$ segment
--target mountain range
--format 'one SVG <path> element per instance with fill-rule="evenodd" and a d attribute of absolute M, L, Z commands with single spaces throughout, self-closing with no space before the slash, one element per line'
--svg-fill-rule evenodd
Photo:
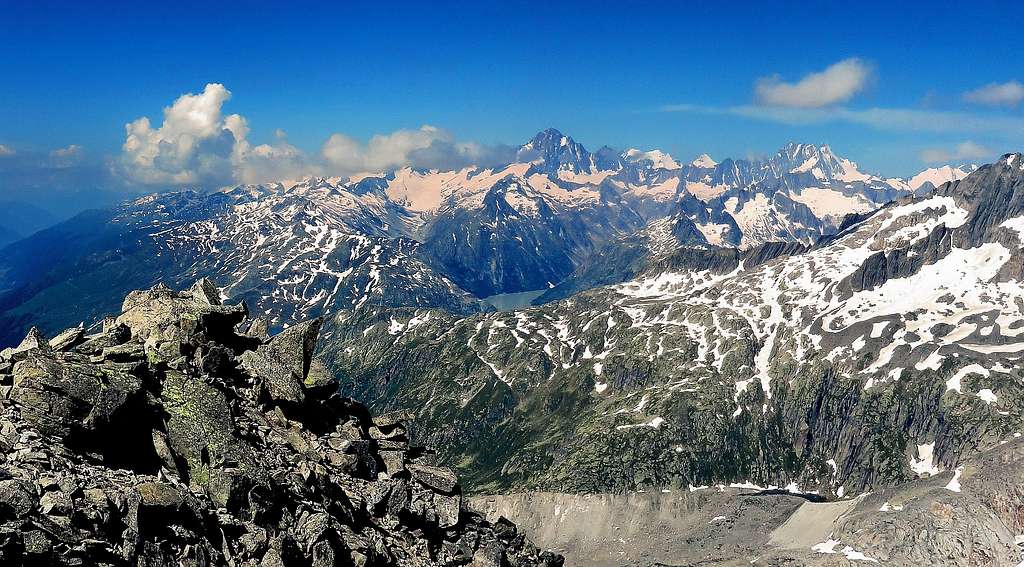
<path fill-rule="evenodd" d="M 790 144 L 766 160 L 714 160 L 705 154 L 686 164 L 661 151 L 599 149 L 592 153 L 568 136 L 547 129 L 522 146 L 511 165 L 441 172 L 406 169 L 342 179 L 323 178 L 146 196 L 111 209 L 88 212 L 5 247 L 0 254 L 0 342 L 42 345 L 42 337 L 83 321 L 104 337 L 114 326 L 103 313 L 131 312 L 133 298 L 193 297 L 197 288 L 176 296 L 160 283 L 182 288 L 201 277 L 201 301 L 252 319 L 247 330 L 219 331 L 183 315 L 178 325 L 232 344 L 232 333 L 302 335 L 300 321 L 323 315 L 317 356 L 341 393 L 364 403 L 374 412 L 407 414 L 409 439 L 436 449 L 437 463 L 454 467 L 484 508 L 559 519 L 553 543 L 568 522 L 586 528 L 581 495 L 672 494 L 674 515 L 714 532 L 660 556 L 745 565 L 752 555 L 785 564 L 829 563 L 832 558 L 905 564 L 1015 564 L 1019 559 L 1022 434 L 1024 318 L 1024 155 L 1014 152 L 981 167 L 940 167 L 903 180 L 868 174 L 824 145 Z M 170 334 L 160 349 L 135 336 L 131 356 L 169 374 L 185 347 Z M 14 376 L 26 371 L 18 347 L 0 352 Z M 115 362 L 126 353 L 114 347 L 101 355 Z M 733 506 L 728 516 L 708 511 Z"/>
<path fill-rule="evenodd" d="M 436 307 L 463 314 L 490 308 L 486 298 L 514 294 L 511 304 L 562 297 L 594 285 L 621 282 L 680 246 L 751 249 L 768 242 L 793 242 L 808 245 L 837 230 L 846 214 L 868 212 L 891 200 L 965 175 L 967 170 L 949 167 L 926 171 L 909 179 L 886 179 L 860 172 L 852 161 L 836 156 L 827 145 L 790 144 L 766 160 L 713 160 L 705 155 L 683 165 L 664 152 L 601 148 L 593 153 L 559 131 L 549 128 L 519 147 L 515 162 L 496 168 L 469 167 L 456 171 L 402 169 L 347 178 L 308 178 L 298 181 L 150 195 L 111 209 L 87 212 L 16 243 L 0 256 L 0 343 L 15 343 L 32 324 L 51 331 L 116 310 L 118 296 L 163 281 L 180 287 L 199 277 L 211 277 L 232 299 L 245 300 L 255 312 L 271 316 L 275 329 L 323 313 L 365 305 Z"/>

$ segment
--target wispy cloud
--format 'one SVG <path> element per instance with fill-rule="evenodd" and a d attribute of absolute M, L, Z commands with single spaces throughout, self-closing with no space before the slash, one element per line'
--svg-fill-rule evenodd
<path fill-rule="evenodd" d="M 17 152 L 9 146 L 0 143 L 0 157 L 13 156 Z"/>
<path fill-rule="evenodd" d="M 1019 137 L 1024 136 L 1024 118 L 978 114 L 966 112 L 944 111 L 898 108 L 880 108 L 852 109 L 843 107 L 825 108 L 790 108 L 747 105 L 721 107 L 687 104 L 674 104 L 661 107 L 661 111 L 735 116 L 792 125 L 809 125 L 842 122 L 859 124 L 880 130 L 946 133 L 993 133 Z"/>
<path fill-rule="evenodd" d="M 967 160 L 975 160 L 987 158 L 995 154 L 993 150 L 971 141 L 965 141 L 952 148 L 928 148 L 921 151 L 920 156 L 923 163 L 942 163 L 955 162 Z"/>
<path fill-rule="evenodd" d="M 1015 106 L 1024 100 L 1024 85 L 1016 81 L 1010 81 L 1003 83 L 991 83 L 971 91 L 965 92 L 963 96 L 964 100 L 973 103 L 994 106 Z"/>
<path fill-rule="evenodd" d="M 65 158 L 82 155 L 83 150 L 82 146 L 75 144 L 70 144 L 69 146 L 62 148 L 55 149 L 50 152 L 50 156 L 56 158 Z"/>
<path fill-rule="evenodd" d="M 64 168 L 70 167 L 80 162 L 84 155 L 84 150 L 82 146 L 77 144 L 70 144 L 69 146 L 53 150 L 49 154 L 51 164 L 55 167 Z"/>
<path fill-rule="evenodd" d="M 804 108 L 819 108 L 846 102 L 863 89 L 873 74 L 871 66 L 857 58 L 850 58 L 835 63 L 822 71 L 808 74 L 796 82 L 784 82 L 778 74 L 758 79 L 754 86 L 756 100 L 761 104 L 773 106 Z"/>

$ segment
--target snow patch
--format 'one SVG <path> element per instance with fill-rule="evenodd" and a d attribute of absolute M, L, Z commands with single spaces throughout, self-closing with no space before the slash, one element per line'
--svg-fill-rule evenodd
<path fill-rule="evenodd" d="M 956 492 L 961 492 L 961 485 L 959 481 L 961 475 L 964 468 L 963 466 L 960 466 L 955 469 L 953 477 L 951 479 L 944 488 L 951 491 Z"/>
<path fill-rule="evenodd" d="M 934 442 L 932 443 L 917 445 L 918 458 L 911 457 L 910 462 L 910 468 L 920 477 L 925 475 L 934 476 L 942 471 L 934 462 Z"/>
<path fill-rule="evenodd" d="M 996 402 L 998 398 L 996 394 L 990 389 L 985 388 L 978 391 L 977 396 L 981 399 L 987 404 L 991 404 Z"/>

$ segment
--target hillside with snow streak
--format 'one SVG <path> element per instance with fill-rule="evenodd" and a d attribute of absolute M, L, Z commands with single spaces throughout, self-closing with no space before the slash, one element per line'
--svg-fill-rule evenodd
<path fill-rule="evenodd" d="M 599 288 L 533 309 L 458 317 L 415 309 L 365 310 L 337 315 L 330 323 L 332 342 L 346 347 L 326 350 L 332 365 L 345 380 L 344 391 L 383 407 L 415 407 L 435 434 L 434 445 L 448 447 L 442 457 L 463 467 L 485 491 L 527 487 L 574 491 L 624 490 L 656 486 L 698 487 L 713 484 L 750 483 L 832 495 L 853 494 L 954 468 L 979 450 L 994 446 L 1020 433 L 1024 392 L 1018 364 L 1024 350 L 1024 165 L 1019 154 L 1011 154 L 965 178 L 920 197 L 902 199 L 866 217 L 809 250 L 764 251 L 761 257 L 720 250 L 682 251 L 672 261 L 621 284 Z"/>

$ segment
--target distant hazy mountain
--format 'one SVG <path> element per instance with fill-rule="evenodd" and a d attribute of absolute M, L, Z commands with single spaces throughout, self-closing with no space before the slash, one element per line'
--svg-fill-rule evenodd
<path fill-rule="evenodd" d="M 18 235 L 28 235 L 52 225 L 60 220 L 58 216 L 51 212 L 36 205 L 22 201 L 0 201 L 0 226 Z"/>
<path fill-rule="evenodd" d="M 0 249 L 7 245 L 21 238 L 20 234 L 4 226 L 0 226 Z"/>

